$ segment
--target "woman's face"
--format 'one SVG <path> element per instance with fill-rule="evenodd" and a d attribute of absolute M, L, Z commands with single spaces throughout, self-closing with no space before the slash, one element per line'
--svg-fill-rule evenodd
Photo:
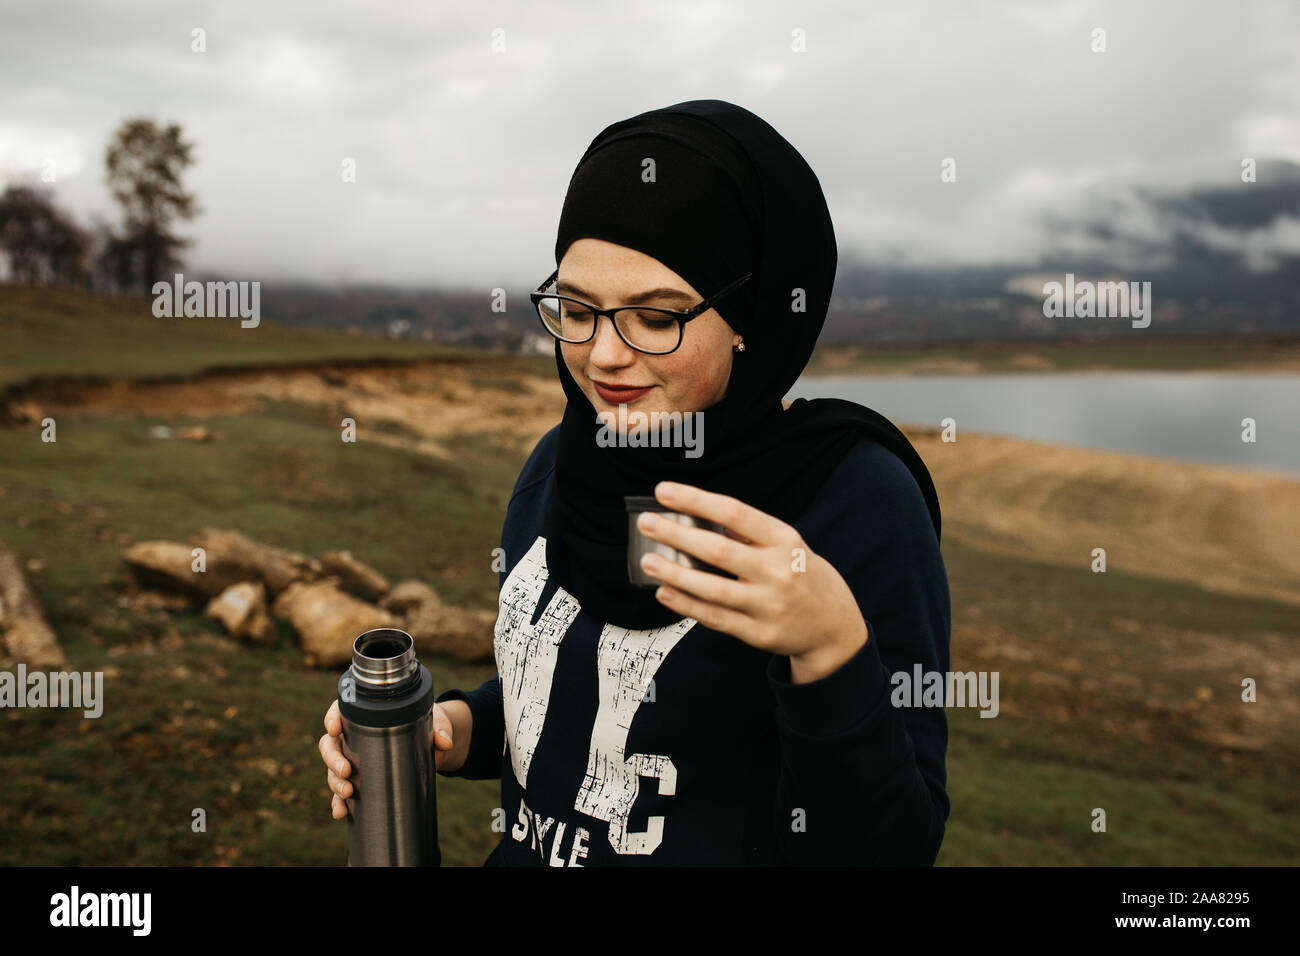
<path fill-rule="evenodd" d="M 594 337 L 584 344 L 561 343 L 562 356 L 570 374 L 597 412 L 608 411 L 617 415 L 620 400 L 603 397 L 593 383 L 651 388 L 647 393 L 626 403 L 628 412 L 692 412 L 704 410 L 724 398 L 731 370 L 732 348 L 741 339 L 715 309 L 710 309 L 685 324 L 680 348 L 664 356 L 637 352 L 624 343 L 608 320 L 598 319 Z M 559 263 L 559 291 L 604 309 L 633 304 L 633 296 L 656 288 L 680 291 L 680 296 L 634 303 L 683 311 L 700 303 L 705 297 L 660 261 L 635 250 L 593 237 L 574 240 Z"/>

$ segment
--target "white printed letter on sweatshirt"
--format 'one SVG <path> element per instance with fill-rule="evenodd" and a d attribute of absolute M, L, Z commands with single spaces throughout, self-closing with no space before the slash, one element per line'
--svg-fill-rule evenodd
<path fill-rule="evenodd" d="M 662 796 L 676 793 L 676 769 L 668 755 L 626 754 L 627 737 L 634 717 L 657 670 L 682 637 L 698 622 L 692 618 L 685 618 L 664 627 L 633 631 L 606 623 L 599 637 L 596 663 L 600 699 L 592 727 L 586 773 L 573 808 L 608 825 L 608 840 L 619 854 L 652 854 L 663 839 L 664 817 L 649 817 L 645 832 L 628 832 L 628 817 L 639 792 L 641 776 L 656 778 Z M 548 579 L 545 538 L 539 535 L 525 556 L 516 564 L 503 583 L 495 632 L 495 651 L 501 680 L 507 739 L 515 778 L 526 790 L 529 766 L 539 740 L 550 696 L 559 645 L 581 608 L 578 600 L 560 586 L 534 625 L 530 623 Z"/>

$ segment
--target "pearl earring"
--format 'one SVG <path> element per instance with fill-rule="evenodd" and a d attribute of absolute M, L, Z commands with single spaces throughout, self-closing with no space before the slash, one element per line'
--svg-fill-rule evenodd
<path fill-rule="evenodd" d="M 740 352 L 745 351 L 745 346 L 743 340 L 737 344 L 733 346 L 733 351 Z"/>

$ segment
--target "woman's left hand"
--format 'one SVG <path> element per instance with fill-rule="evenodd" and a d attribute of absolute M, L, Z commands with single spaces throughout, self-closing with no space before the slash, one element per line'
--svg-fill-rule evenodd
<path fill-rule="evenodd" d="M 648 511 L 638 518 L 638 527 L 647 536 L 736 575 L 736 581 L 710 572 L 686 568 L 655 553 L 644 557 L 642 569 L 665 584 L 656 591 L 656 598 L 670 610 L 771 653 L 789 656 L 793 683 L 806 683 L 834 672 L 854 655 L 868 640 L 868 629 L 851 589 L 833 565 L 809 549 L 797 531 L 790 525 L 735 498 L 675 482 L 660 482 L 654 497 L 667 508 L 716 522 L 729 531 L 727 536 L 702 528 L 691 528 Z"/>

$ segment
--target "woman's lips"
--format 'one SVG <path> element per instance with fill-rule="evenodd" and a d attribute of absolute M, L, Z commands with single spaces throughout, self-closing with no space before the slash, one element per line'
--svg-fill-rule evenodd
<path fill-rule="evenodd" d="M 649 392 L 654 386 L 635 389 L 615 389 L 607 387 L 593 381 L 594 386 L 599 394 L 604 400 L 613 404 L 627 403 L 637 400 Z"/>

